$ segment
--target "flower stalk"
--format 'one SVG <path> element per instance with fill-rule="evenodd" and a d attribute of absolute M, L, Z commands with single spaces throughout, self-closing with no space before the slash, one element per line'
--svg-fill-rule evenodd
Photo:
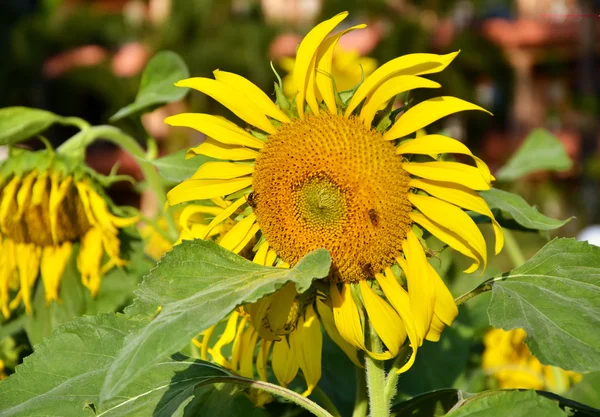
<path fill-rule="evenodd" d="M 365 360 L 366 378 L 369 401 L 369 417 L 389 417 L 389 404 L 385 396 L 386 375 L 383 361 L 377 360 L 368 355 L 365 355 Z M 370 337 L 371 350 L 376 353 L 383 352 L 381 343 L 375 331 L 371 329 Z"/>

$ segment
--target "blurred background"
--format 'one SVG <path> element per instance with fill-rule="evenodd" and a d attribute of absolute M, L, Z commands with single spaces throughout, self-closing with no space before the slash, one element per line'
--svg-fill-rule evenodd
<path fill-rule="evenodd" d="M 365 22 L 369 27 L 343 37 L 334 60 L 334 76 L 348 88 L 359 82 L 362 76 L 396 56 L 418 52 L 445 53 L 462 50 L 451 66 L 442 73 L 429 77 L 443 84 L 440 92 L 416 91 L 413 98 L 418 102 L 435 94 L 456 96 L 476 103 L 494 112 L 494 118 L 481 112 L 466 112 L 443 119 L 432 128 L 462 141 L 489 164 L 493 172 L 502 166 L 533 129 L 543 127 L 560 139 L 574 163 L 571 170 L 559 173 L 539 172 L 509 183 L 502 182 L 497 186 L 518 193 L 550 218 L 576 218 L 553 233 L 513 232 L 528 259 L 552 236 L 581 236 L 600 246 L 600 225 L 600 76 L 600 0 L 107 0 L 0 0 L 0 106 L 27 106 L 49 110 L 60 115 L 81 117 L 93 124 L 103 124 L 121 108 L 134 101 L 145 65 L 156 52 L 170 49 L 182 56 L 193 76 L 210 77 L 214 68 L 242 74 L 271 94 L 276 80 L 270 62 L 284 79 L 292 66 L 297 45 L 313 25 L 344 10 L 351 11 L 344 27 Z M 422 387 L 409 378 L 400 391 L 407 393 L 456 385 L 476 392 L 476 378 L 463 376 L 462 368 L 483 350 L 480 336 L 474 344 L 473 333 L 487 330 L 484 298 L 463 314 L 443 342 L 427 349 L 440 349 L 439 362 L 416 364 L 414 373 L 421 372 L 431 379 Z M 167 154 L 200 142 L 199 133 L 171 128 L 162 122 L 167 115 L 188 111 L 227 115 L 223 107 L 204 95 L 192 92 L 184 99 L 138 117 L 119 120 L 116 124 L 144 143 L 149 136 L 157 139 L 160 154 Z M 134 159 L 108 143 L 96 143 L 88 151 L 88 164 L 105 174 L 118 162 L 120 173 L 143 179 Z M 120 204 L 145 205 L 129 183 L 114 184 L 110 194 Z M 45 135 L 56 146 L 76 132 L 74 128 L 54 126 Z M 454 267 L 454 296 L 472 288 L 479 278 L 459 279 L 462 268 Z M 504 251 L 487 270 L 486 276 L 511 269 L 514 265 Z M 340 385 L 340 378 L 326 372 L 324 379 Z M 441 377 L 436 373 L 441 367 L 448 371 Z M 43 146 L 39 141 L 32 141 L 30 147 Z"/>

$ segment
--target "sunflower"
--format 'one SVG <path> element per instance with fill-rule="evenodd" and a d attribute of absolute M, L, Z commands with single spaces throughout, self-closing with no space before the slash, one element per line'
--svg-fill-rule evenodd
<path fill-rule="evenodd" d="M 106 197 L 91 170 L 63 158 L 51 151 L 32 152 L 23 150 L 15 150 L 15 154 L 0 167 L 0 306 L 6 319 L 22 302 L 27 313 L 32 313 L 31 295 L 38 276 L 42 278 L 46 302 L 58 301 L 58 292 L 63 273 L 74 249 L 74 245 L 78 242 L 77 267 L 80 272 L 83 285 L 95 296 L 99 290 L 102 274 L 114 266 L 121 266 L 125 262 L 120 256 L 119 229 L 137 222 L 137 217 L 123 218 L 112 214 Z M 108 259 L 102 264 L 105 253 Z"/>
<path fill-rule="evenodd" d="M 418 88 L 437 88 L 441 85 L 420 76 L 443 71 L 457 55 L 413 54 L 399 57 L 379 67 L 349 94 L 339 94 L 331 77 L 332 59 L 338 39 L 349 31 L 365 27 L 361 25 L 331 34 L 348 13 L 341 13 L 311 29 L 298 48 L 293 72 L 294 96 L 287 98 L 276 83 L 276 103 L 249 80 L 227 71 L 214 71 L 214 78 L 191 78 L 177 82 L 177 86 L 192 88 L 213 97 L 249 125 L 244 129 L 225 119 L 208 114 L 186 113 L 166 118 L 168 125 L 190 127 L 207 135 L 207 141 L 188 151 L 188 156 L 204 155 L 220 160 L 203 164 L 191 178 L 174 187 L 167 196 L 171 205 L 220 197 L 232 203 L 211 221 L 212 227 L 227 219 L 236 223 L 218 239 L 221 245 L 237 254 L 252 248 L 255 262 L 283 267 L 293 265 L 313 249 L 324 248 L 330 251 L 333 265 L 329 277 L 301 295 L 289 286 L 239 311 L 219 340 L 222 344 L 232 341 L 236 368 L 240 362 L 251 364 L 256 344 L 261 341 L 256 367 L 263 366 L 272 347 L 271 360 L 275 373 L 279 382 L 285 384 L 301 368 L 310 392 L 320 377 L 321 347 L 320 324 L 354 361 L 359 350 L 380 361 L 395 357 L 406 349 L 410 354 L 398 373 L 409 369 L 423 340 L 438 341 L 444 326 L 451 324 L 458 312 L 452 295 L 427 259 L 422 233 L 424 229 L 473 261 L 467 273 L 487 266 L 486 241 L 465 209 L 489 217 L 496 236 L 495 253 L 503 247 L 502 231 L 482 197 L 475 191 L 489 189 L 494 178 L 486 165 L 459 141 L 440 135 L 414 135 L 436 120 L 456 112 L 485 109 L 454 97 L 437 97 L 418 103 L 399 115 L 387 105 L 399 94 Z M 385 346 L 380 352 L 370 346 L 364 335 L 373 329 Z M 440 159 L 442 154 L 457 154 L 473 162 L 469 164 Z"/>
<path fill-rule="evenodd" d="M 355 50 L 348 50 L 338 46 L 334 51 L 331 67 L 331 74 L 335 82 L 335 86 L 338 91 L 344 91 L 352 89 L 355 86 L 365 77 L 371 74 L 377 67 L 377 62 L 374 58 L 361 56 L 359 52 Z M 283 93 L 292 97 L 296 91 L 294 86 L 293 75 L 296 60 L 291 57 L 284 57 L 278 62 L 282 69 L 288 73 L 283 79 Z"/>
<path fill-rule="evenodd" d="M 500 329 L 491 329 L 484 337 L 485 348 L 482 360 L 482 368 L 495 379 L 499 387 L 503 389 L 518 388 L 542 390 L 547 390 L 558 393 L 564 393 L 582 378 L 581 374 L 548 365 L 542 365 L 538 359 L 532 355 L 524 341 L 527 333 L 522 329 L 515 329 L 508 331 Z"/>

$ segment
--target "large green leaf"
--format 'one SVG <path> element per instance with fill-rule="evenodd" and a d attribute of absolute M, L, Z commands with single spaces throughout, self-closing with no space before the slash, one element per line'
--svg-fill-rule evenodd
<path fill-rule="evenodd" d="M 570 218 L 565 220 L 559 220 L 553 219 L 544 215 L 531 206 L 520 196 L 509 192 L 494 188 L 489 190 L 480 192 L 481 195 L 493 211 L 498 221 L 505 227 L 510 227 L 510 224 L 505 224 L 505 220 L 514 221 L 519 225 L 526 229 L 537 230 L 551 230 L 559 228 L 571 220 Z"/>
<path fill-rule="evenodd" d="M 295 267 L 288 269 L 266 267 L 250 262 L 210 241 L 195 240 L 183 242 L 166 255 L 157 266 L 145 279 L 136 294 L 138 298 L 127 312 L 132 317 L 142 320 L 152 320 L 140 330 L 128 336 L 109 372 L 103 388 L 103 400 L 114 398 L 149 366 L 165 357 L 178 351 L 188 344 L 191 338 L 224 318 L 237 306 L 245 302 L 253 302 L 265 295 L 273 292 L 288 281 L 293 281 L 299 292 L 306 291 L 314 278 L 322 278 L 328 275 L 331 261 L 329 253 L 323 249 L 319 249 L 305 256 Z"/>
<path fill-rule="evenodd" d="M 108 417 L 161 417 L 182 416 L 184 408 L 191 401 L 196 387 L 209 382 L 212 378 L 228 376 L 226 371 L 211 364 L 177 355 L 162 360 L 146 369 L 132 385 L 122 392 L 121 396 L 105 403 L 103 408 L 99 408 L 99 394 L 107 371 L 128 332 L 134 330 L 138 323 L 127 319 L 124 315 L 107 314 L 90 317 L 83 317 L 62 325 L 47 339 L 35 348 L 35 353 L 25 359 L 23 364 L 17 367 L 16 373 L 0 383 L 0 417 L 39 417 L 46 416 L 77 417 L 94 415 Z"/>
<path fill-rule="evenodd" d="M 393 415 L 399 417 L 409 416 L 412 417 L 440 417 L 445 415 L 457 403 L 463 400 L 464 392 L 454 389 L 440 389 L 418 395 L 406 401 L 398 403 L 391 408 Z"/>
<path fill-rule="evenodd" d="M 529 134 L 520 148 L 516 151 L 505 165 L 497 172 L 496 177 L 498 180 L 505 181 L 515 180 L 530 173 L 547 170 L 556 171 L 564 171 L 570 169 L 572 165 L 571 161 L 562 142 L 548 131 L 543 129 L 535 129 Z"/>
<path fill-rule="evenodd" d="M 492 286 L 492 297 L 488 310 L 490 322 L 494 327 L 506 329 L 523 328 L 527 334 L 526 342 L 532 352 L 542 363 L 580 372 L 600 370 L 600 297 L 600 248 L 574 239 L 554 239 L 523 265 L 494 279 Z"/>
<path fill-rule="evenodd" d="M 558 402 L 549 399 L 539 395 L 534 391 L 489 391 L 473 396 L 467 399 L 458 407 L 446 414 L 447 417 L 497 417 L 501 416 L 520 417 L 566 417 L 569 415 L 559 407 Z"/>
<path fill-rule="evenodd" d="M 0 145 L 8 145 L 15 144 L 28 139 L 47 129 L 52 124 L 60 121 L 62 118 L 56 114 L 43 110 L 24 107 L 9 107 L 0 109 Z"/>
<path fill-rule="evenodd" d="M 567 396 L 574 400 L 592 407 L 600 408 L 600 372 L 591 372 L 591 373 L 584 375 L 581 381 L 572 388 Z"/>
<path fill-rule="evenodd" d="M 163 51 L 156 54 L 148 63 L 143 72 L 138 93 L 134 102 L 122 108 L 109 119 L 113 122 L 141 111 L 145 109 L 182 99 L 187 93 L 188 89 L 177 87 L 173 84 L 182 79 L 189 77 L 189 72 L 185 63 L 180 56 L 173 52 L 169 51 Z"/>
<path fill-rule="evenodd" d="M 184 149 L 149 162 L 156 166 L 161 176 L 169 181 L 177 183 L 181 182 L 189 178 L 197 171 L 200 166 L 206 162 L 215 160 L 214 159 L 203 155 L 198 155 L 188 159 L 186 159 L 187 150 Z"/>

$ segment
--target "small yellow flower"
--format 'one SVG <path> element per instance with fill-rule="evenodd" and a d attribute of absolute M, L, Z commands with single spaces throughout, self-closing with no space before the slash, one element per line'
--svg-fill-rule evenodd
<path fill-rule="evenodd" d="M 0 174 L 0 307 L 4 316 L 9 317 L 11 311 L 23 303 L 27 313 L 31 313 L 31 298 L 33 288 L 39 274 L 43 280 L 46 302 L 58 300 L 58 292 L 62 275 L 73 251 L 74 243 L 80 243 L 77 259 L 77 266 L 81 274 L 82 282 L 94 297 L 99 290 L 101 275 L 114 266 L 120 266 L 125 263 L 120 257 L 119 228 L 133 224 L 138 218 L 122 218 L 112 214 L 105 197 L 90 172 L 82 168 L 66 169 L 67 164 L 52 153 L 54 163 L 42 170 L 31 161 L 37 161 L 44 152 L 24 152 L 4 163 Z M 108 261 L 103 264 L 103 258 L 106 253 Z M 11 166 L 22 167 L 12 170 Z"/>
<path fill-rule="evenodd" d="M 205 155 L 220 160 L 203 164 L 193 176 L 170 191 L 167 198 L 172 206 L 188 201 L 223 198 L 229 205 L 208 224 L 213 229 L 223 222 L 235 223 L 219 232 L 218 244 L 233 252 L 244 254 L 264 266 L 290 267 L 311 251 L 323 247 L 332 254 L 331 276 L 301 295 L 290 285 L 232 315 L 215 346 L 210 341 L 212 329 L 205 331 L 202 346 L 207 354 L 211 345 L 213 359 L 251 377 L 255 348 L 259 344 L 256 366 L 259 377 L 269 357 L 278 382 L 286 386 L 302 368 L 309 394 L 321 377 L 321 325 L 358 366 L 357 350 L 381 360 L 396 357 L 405 345 L 411 348 L 410 358 L 398 372 L 409 370 L 424 340 L 437 341 L 444 327 L 452 323 L 458 312 L 453 297 L 426 257 L 425 249 L 419 236 L 424 229 L 473 261 L 467 273 L 487 265 L 487 243 L 466 209 L 489 217 L 496 236 L 496 254 L 503 247 L 503 234 L 490 209 L 475 190 L 488 190 L 494 179 L 486 165 L 458 140 L 439 135 L 417 135 L 426 127 L 441 118 L 460 111 L 485 109 L 454 97 L 438 97 L 416 104 L 394 121 L 380 111 L 398 94 L 418 88 L 437 88 L 441 85 L 420 76 L 443 71 L 457 55 L 413 54 L 394 59 L 372 72 L 349 97 L 342 97 L 331 76 L 335 46 L 342 35 L 364 24 L 331 34 L 348 13 L 341 13 L 312 29 L 299 46 L 292 75 L 293 91 L 288 101 L 279 90 L 277 104 L 249 80 L 229 72 L 214 70 L 214 78 L 191 78 L 177 82 L 178 86 L 193 88 L 216 99 L 249 125 L 245 130 L 234 123 L 209 114 L 181 114 L 167 118 L 166 123 L 196 129 L 210 137 L 204 143 L 188 151 L 188 156 Z M 365 338 L 366 320 L 386 347 L 382 353 L 369 350 Z M 473 165 L 441 160 L 441 154 L 462 154 L 473 160 Z M 233 343 L 231 360 L 224 357 L 216 347 Z"/>
<path fill-rule="evenodd" d="M 574 384 L 580 381 L 582 377 L 580 374 L 548 365 L 542 365 L 538 359 L 532 355 L 524 341 L 527 333 L 522 329 L 515 329 L 507 332 L 501 329 L 492 329 L 484 337 L 485 350 L 483 356 L 483 369 L 495 378 L 499 387 L 504 389 L 517 388 L 547 390 L 557 393 L 564 393 Z"/>
<path fill-rule="evenodd" d="M 352 89 L 360 83 L 362 79 L 370 75 L 377 67 L 377 62 L 374 58 L 361 56 L 360 53 L 354 50 L 346 50 L 338 46 L 334 51 L 331 68 L 331 73 L 338 91 L 344 91 Z M 286 95 L 291 97 L 295 94 L 293 78 L 293 73 L 296 62 L 296 58 L 286 57 L 279 61 L 280 66 L 288 73 L 283 79 L 283 90 Z"/>

